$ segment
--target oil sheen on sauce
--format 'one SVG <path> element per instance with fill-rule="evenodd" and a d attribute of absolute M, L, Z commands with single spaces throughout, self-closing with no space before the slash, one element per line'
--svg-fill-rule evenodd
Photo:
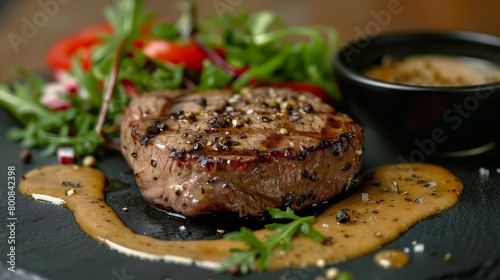
<path fill-rule="evenodd" d="M 297 235 L 292 241 L 292 250 L 285 252 L 278 248 L 274 253 L 274 257 L 268 268 L 273 269 L 292 267 L 314 266 L 320 258 L 328 264 L 358 257 L 374 251 L 396 238 L 420 220 L 451 207 L 457 203 L 463 189 L 462 182 L 449 171 L 439 166 L 427 164 L 400 164 L 383 166 L 368 172 L 361 177 L 354 193 L 350 196 L 329 208 L 317 217 L 312 226 L 333 241 L 328 246 Z M 91 237 L 101 243 L 124 254 L 151 260 L 161 260 L 178 263 L 195 264 L 209 268 L 217 268 L 230 254 L 230 248 L 244 248 L 244 243 L 222 239 L 216 240 L 166 241 L 135 233 L 122 222 L 112 208 L 106 204 L 104 191 L 106 178 L 99 170 L 87 167 L 66 165 L 51 165 L 31 170 L 25 174 L 19 186 L 20 192 L 37 200 L 42 200 L 65 206 L 71 210 L 80 228 Z M 336 216 L 341 211 L 350 217 L 347 222 L 337 222 Z M 263 228 L 254 232 L 259 237 L 273 233 Z"/>

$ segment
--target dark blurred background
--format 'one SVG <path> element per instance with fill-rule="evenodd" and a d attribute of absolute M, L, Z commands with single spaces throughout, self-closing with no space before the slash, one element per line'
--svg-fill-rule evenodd
<path fill-rule="evenodd" d="M 384 32 L 411 29 L 449 29 L 478 31 L 500 36 L 500 23 L 498 14 L 500 2 L 493 0 L 470 1 L 462 0 L 421 1 L 403 0 L 337 0 L 333 1 L 319 0 L 198 0 L 200 17 L 223 15 L 227 12 L 245 10 L 254 11 L 266 9 L 278 12 L 290 25 L 309 24 L 327 24 L 337 29 L 343 42 L 347 42 L 364 35 L 374 35 Z M 1 79 L 5 81 L 13 78 L 9 70 L 13 66 L 20 66 L 32 71 L 41 71 L 44 67 L 43 56 L 53 41 L 74 31 L 83 26 L 103 21 L 102 8 L 107 5 L 113 4 L 115 0 L 90 1 L 84 0 L 0 0 L 0 52 L 1 56 L 0 71 Z M 32 22 L 38 15 L 43 20 L 40 14 L 45 12 L 43 6 L 50 5 L 57 6 L 44 25 L 39 27 L 33 36 L 17 46 L 17 53 L 9 38 L 9 34 L 14 33 L 22 36 L 22 30 L 26 20 Z M 174 0 L 146 0 L 146 10 L 152 11 L 162 18 L 172 21 L 177 19 L 179 11 Z"/>

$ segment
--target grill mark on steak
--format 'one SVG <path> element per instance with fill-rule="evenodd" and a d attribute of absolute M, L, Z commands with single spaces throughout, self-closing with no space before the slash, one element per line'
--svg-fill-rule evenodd
<path fill-rule="evenodd" d="M 148 93 L 133 100 L 124 113 L 121 132 L 122 152 L 128 163 L 134 170 L 137 182 L 145 199 L 156 206 L 172 209 L 188 216 L 215 211 L 231 211 L 246 215 L 258 215 L 267 212 L 267 207 L 291 207 L 296 210 L 330 199 L 337 194 L 351 187 L 356 182 L 356 174 L 360 167 L 364 139 L 362 129 L 353 120 L 324 103 L 311 94 L 292 91 L 287 89 L 259 88 L 243 90 L 236 94 L 226 91 L 210 91 L 201 93 L 181 91 L 173 91 Z"/>

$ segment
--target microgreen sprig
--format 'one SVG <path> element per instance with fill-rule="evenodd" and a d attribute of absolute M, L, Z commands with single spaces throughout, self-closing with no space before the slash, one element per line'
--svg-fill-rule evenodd
<path fill-rule="evenodd" d="M 301 217 L 295 214 L 291 208 L 287 208 L 285 211 L 275 208 L 268 208 L 269 214 L 276 219 L 281 219 L 292 220 L 288 223 L 274 223 L 266 225 L 265 228 L 275 232 L 273 235 L 265 235 L 262 240 L 256 237 L 253 231 L 243 226 L 238 232 L 230 232 L 223 237 L 229 240 L 245 242 L 248 246 L 244 249 L 231 249 L 232 255 L 226 259 L 220 269 L 221 272 L 226 272 L 231 270 L 236 266 L 240 274 L 246 274 L 252 270 L 255 265 L 261 270 L 265 269 L 272 259 L 274 249 L 279 248 L 288 252 L 292 247 L 291 240 L 296 235 L 307 237 L 320 243 L 326 237 L 316 230 L 310 228 L 310 226 L 315 220 L 314 216 Z"/>

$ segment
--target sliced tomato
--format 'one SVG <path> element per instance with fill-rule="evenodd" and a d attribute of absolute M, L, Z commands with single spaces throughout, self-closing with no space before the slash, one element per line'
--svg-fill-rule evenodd
<path fill-rule="evenodd" d="M 146 56 L 152 60 L 169 62 L 176 64 L 184 63 L 186 69 L 198 72 L 201 72 L 203 68 L 203 60 L 208 57 L 202 47 L 197 44 L 193 39 L 184 44 L 160 39 L 153 39 L 145 42 L 143 51 Z M 224 57 L 224 51 L 220 48 L 216 48 L 215 52 L 222 57 Z"/>
<path fill-rule="evenodd" d="M 112 33 L 113 31 L 112 27 L 106 23 L 87 27 L 74 34 L 57 41 L 49 50 L 46 55 L 45 59 L 48 66 L 52 71 L 61 70 L 69 70 L 71 67 L 71 62 L 72 58 L 76 53 L 80 54 L 83 69 L 89 70 L 91 66 L 91 48 L 96 45 L 101 43 L 101 40 L 98 35 L 104 33 Z"/>
<path fill-rule="evenodd" d="M 300 82 L 278 82 L 280 83 L 276 83 L 270 84 L 270 85 L 281 88 L 288 88 L 299 91 L 306 91 L 310 92 L 319 97 L 326 103 L 331 104 L 333 103 L 333 101 L 329 94 L 322 88 L 318 86 L 306 83 Z"/>

